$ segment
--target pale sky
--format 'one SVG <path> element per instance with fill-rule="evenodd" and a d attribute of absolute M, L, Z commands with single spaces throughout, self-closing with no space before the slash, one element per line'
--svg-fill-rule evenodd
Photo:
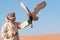
<path fill-rule="evenodd" d="M 33 27 L 32 29 L 29 25 L 27 28 L 21 29 L 19 31 L 19 35 L 32 35 L 45 34 L 60 34 L 60 0 L 44 0 L 46 1 L 46 7 L 38 12 L 37 17 L 38 15 L 39 19 L 40 20 L 33 22 Z M 23 2 L 30 10 L 31 12 L 37 4 L 43 2 L 41 1 L 45 1 L 43 0 L 0 0 L 0 34 L 1 34 L 1 30 L 3 25 L 5 21 L 5 18 L 9 11 L 10 12 L 15 12 L 16 14 L 16 22 L 20 22 L 27 21 L 28 20 L 25 10 L 24 10 L 19 6 L 19 2 Z M 0 35 L 0 36 L 1 36 L 2 35 Z"/>

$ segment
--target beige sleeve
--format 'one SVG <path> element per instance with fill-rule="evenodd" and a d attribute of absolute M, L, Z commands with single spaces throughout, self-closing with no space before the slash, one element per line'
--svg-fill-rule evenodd
<path fill-rule="evenodd" d="M 18 23 L 18 28 L 22 29 L 30 25 L 28 22 L 29 21 L 24 21 L 26 22 Z"/>
<path fill-rule="evenodd" d="M 4 24 L 1 31 L 1 36 L 4 38 L 6 38 L 8 35 L 7 25 L 5 24 Z"/>

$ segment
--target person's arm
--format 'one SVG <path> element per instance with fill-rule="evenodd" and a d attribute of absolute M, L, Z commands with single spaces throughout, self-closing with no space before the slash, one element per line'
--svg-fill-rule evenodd
<path fill-rule="evenodd" d="M 31 23 L 32 25 L 32 17 L 29 17 L 28 21 L 22 22 L 23 23 L 18 23 L 18 28 L 22 29 L 30 25 Z"/>
<path fill-rule="evenodd" d="M 7 25 L 5 23 L 2 28 L 1 33 L 2 37 L 8 39 L 9 38 L 8 34 Z"/>
<path fill-rule="evenodd" d="M 22 29 L 30 25 L 31 24 L 27 21 L 19 23 L 18 24 L 18 29 Z"/>

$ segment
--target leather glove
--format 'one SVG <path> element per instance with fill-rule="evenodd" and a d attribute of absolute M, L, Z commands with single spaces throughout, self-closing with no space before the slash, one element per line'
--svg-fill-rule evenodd
<path fill-rule="evenodd" d="M 32 22 L 33 18 L 34 17 L 30 16 L 29 17 L 28 23 L 31 24 L 31 29 L 33 27 Z"/>
<path fill-rule="evenodd" d="M 32 18 L 33 20 L 32 16 L 29 16 L 28 23 L 31 24 L 32 24 Z"/>

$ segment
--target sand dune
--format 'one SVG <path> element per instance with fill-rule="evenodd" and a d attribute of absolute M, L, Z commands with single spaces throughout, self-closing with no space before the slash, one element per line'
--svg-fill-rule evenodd
<path fill-rule="evenodd" d="M 40 35 L 28 36 L 22 36 L 18 37 L 21 39 L 19 40 L 60 40 L 60 34 L 46 34 L 44 35 Z M 3 40 L 3 38 L 0 38 L 0 40 Z"/>

